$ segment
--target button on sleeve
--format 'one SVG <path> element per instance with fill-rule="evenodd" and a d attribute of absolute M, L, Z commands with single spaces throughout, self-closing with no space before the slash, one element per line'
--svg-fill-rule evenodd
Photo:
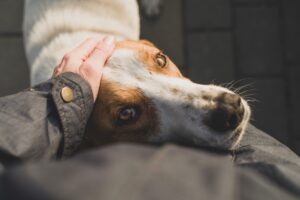
<path fill-rule="evenodd" d="M 72 89 L 70 87 L 66 86 L 67 87 L 63 87 L 61 91 L 61 98 L 62 98 L 64 102 L 68 103 L 74 100 L 74 93 Z"/>
<path fill-rule="evenodd" d="M 85 80 L 75 73 L 68 72 L 56 77 L 53 81 L 54 85 L 52 89 L 52 97 L 56 106 L 59 115 L 63 130 L 63 156 L 69 156 L 73 154 L 73 152 L 77 150 L 82 141 L 84 133 L 85 128 L 93 107 L 93 96 L 92 91 L 89 85 Z"/>

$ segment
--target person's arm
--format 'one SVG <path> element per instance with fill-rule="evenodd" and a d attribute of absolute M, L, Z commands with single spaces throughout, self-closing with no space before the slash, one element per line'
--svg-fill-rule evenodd
<path fill-rule="evenodd" d="M 64 57 L 60 65 L 56 67 L 54 74 L 55 77 L 46 82 L 32 88 L 14 95 L 0 98 L 0 165 L 5 166 L 21 161 L 28 160 L 36 160 L 58 158 L 69 156 L 76 150 L 81 142 L 86 124 L 97 96 L 102 73 L 102 69 L 106 60 L 110 55 L 114 47 L 113 41 L 106 39 L 105 40 L 93 38 L 87 40 Z"/>
<path fill-rule="evenodd" d="M 27 91 L 21 92 L 17 94 L 0 98 L 0 158 L 3 163 L 10 163 L 15 160 L 25 160 L 46 159 L 60 157 L 63 155 L 69 155 L 74 151 L 81 140 L 83 134 L 83 130 L 93 106 L 93 99 L 92 92 L 87 82 L 83 80 L 80 76 L 73 73 L 64 73 L 64 74 L 39 85 Z M 64 101 L 62 94 L 65 90 L 75 96 L 69 102 Z"/>

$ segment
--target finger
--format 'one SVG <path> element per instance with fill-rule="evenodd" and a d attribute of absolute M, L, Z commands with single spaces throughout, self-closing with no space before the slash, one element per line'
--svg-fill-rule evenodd
<path fill-rule="evenodd" d="M 103 67 L 106 61 L 112 53 L 114 49 L 115 45 L 115 41 L 113 37 L 109 36 L 107 37 L 105 37 L 102 41 L 98 42 L 92 53 L 90 55 L 86 60 L 84 64 L 83 63 L 83 67 L 86 66 L 91 66 L 96 68 L 100 68 Z"/>
<path fill-rule="evenodd" d="M 56 77 L 59 73 L 58 71 L 58 67 L 55 67 L 53 72 L 52 77 Z"/>
<path fill-rule="evenodd" d="M 53 72 L 52 77 L 55 77 L 62 73 L 63 67 L 65 65 L 65 61 L 63 58 L 60 63 L 61 64 L 59 64 L 55 67 Z"/>
<path fill-rule="evenodd" d="M 79 58 L 80 60 L 85 61 L 88 56 L 92 53 L 96 46 L 101 40 L 102 42 L 102 38 L 98 37 L 100 38 L 89 38 L 87 39 L 77 47 L 69 53 L 75 58 Z"/>

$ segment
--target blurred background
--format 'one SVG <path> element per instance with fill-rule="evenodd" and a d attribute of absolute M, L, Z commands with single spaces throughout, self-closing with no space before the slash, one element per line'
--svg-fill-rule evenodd
<path fill-rule="evenodd" d="M 212 83 L 219 84 L 230 83 L 227 85 L 235 88 L 242 87 L 241 92 L 250 97 L 252 108 L 254 113 L 252 123 L 287 145 L 300 155 L 300 92 L 300 0 L 164 0 L 162 14 L 154 19 L 142 17 L 142 37 L 152 41 L 173 59 L 181 69 L 184 74 L 196 82 L 205 84 Z M 23 48 L 22 31 L 23 0 L 0 0 L 0 96 L 11 94 L 29 87 L 29 72 Z"/>

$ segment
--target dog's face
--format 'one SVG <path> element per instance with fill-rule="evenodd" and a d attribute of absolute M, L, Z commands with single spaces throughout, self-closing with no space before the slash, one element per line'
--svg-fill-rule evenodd
<path fill-rule="evenodd" d="M 237 95 L 227 89 L 218 86 L 197 84 L 182 76 L 178 69 L 171 60 L 152 44 L 145 41 L 126 41 L 118 43 L 114 53 L 108 61 L 104 70 L 98 98 L 87 129 L 87 140 L 95 145 L 116 141 L 156 142 L 154 143 L 187 141 L 197 145 L 198 144 L 228 149 L 233 148 L 237 144 L 245 130 L 250 117 L 250 110 L 247 102 Z"/>

